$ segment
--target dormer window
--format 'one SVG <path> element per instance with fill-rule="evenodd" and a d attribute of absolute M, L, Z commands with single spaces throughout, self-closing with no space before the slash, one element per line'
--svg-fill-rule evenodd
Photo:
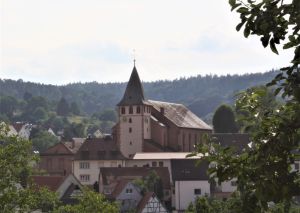
<path fill-rule="evenodd" d="M 129 114 L 133 114 L 133 107 L 131 105 L 129 108 Z"/>
<path fill-rule="evenodd" d="M 139 114 L 140 114 L 140 109 L 139 105 L 136 109 L 136 113 Z"/>
<path fill-rule="evenodd" d="M 121 110 L 121 114 L 125 114 L 125 107 L 122 107 Z"/>

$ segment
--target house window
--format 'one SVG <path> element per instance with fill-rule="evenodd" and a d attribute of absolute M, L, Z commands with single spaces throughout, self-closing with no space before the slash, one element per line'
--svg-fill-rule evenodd
<path fill-rule="evenodd" d="M 152 162 L 152 167 L 157 167 L 157 162 L 153 161 L 155 162 Z"/>
<path fill-rule="evenodd" d="M 231 181 L 231 186 L 237 186 L 237 182 L 235 181 Z"/>
<path fill-rule="evenodd" d="M 89 169 L 90 167 L 90 166 L 89 162 L 80 162 L 79 165 L 80 169 Z"/>
<path fill-rule="evenodd" d="M 132 128 L 130 126 L 129 131 L 130 134 L 132 132 Z"/>
<path fill-rule="evenodd" d="M 125 107 L 122 107 L 121 110 L 121 114 L 125 114 Z"/>
<path fill-rule="evenodd" d="M 126 189 L 126 193 L 129 194 L 131 194 L 133 192 L 131 188 L 130 189 Z"/>
<path fill-rule="evenodd" d="M 164 165 L 162 161 L 159 162 L 159 167 L 163 167 Z"/>
<path fill-rule="evenodd" d="M 293 165 L 295 166 L 295 170 L 299 170 L 299 165 L 300 164 L 296 163 Z"/>
<path fill-rule="evenodd" d="M 131 140 L 129 144 L 132 145 L 132 141 Z"/>
<path fill-rule="evenodd" d="M 90 175 L 80 175 L 80 181 L 83 182 L 89 182 L 90 179 Z"/>
<path fill-rule="evenodd" d="M 140 114 L 140 106 L 137 106 L 136 111 L 137 114 Z"/>
<path fill-rule="evenodd" d="M 131 119 L 130 117 L 128 122 L 131 123 L 132 123 L 132 117 Z"/>
<path fill-rule="evenodd" d="M 201 195 L 201 189 L 197 188 L 199 189 L 194 189 L 194 194 L 197 195 Z"/>
<path fill-rule="evenodd" d="M 131 105 L 129 108 L 129 114 L 133 114 L 133 107 Z"/>

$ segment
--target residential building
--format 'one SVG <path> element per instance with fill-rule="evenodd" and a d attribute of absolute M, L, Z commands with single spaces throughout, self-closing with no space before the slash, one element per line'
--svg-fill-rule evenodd
<path fill-rule="evenodd" d="M 70 142 L 61 142 L 56 144 L 51 147 L 50 147 L 45 151 L 41 153 L 40 152 L 40 156 L 39 169 L 44 170 L 45 170 L 47 174 L 52 175 L 59 175 L 64 176 L 68 175 L 72 173 L 72 161 L 74 158 L 75 154 L 81 145 L 81 143 L 77 143 L 74 141 Z"/>
<path fill-rule="evenodd" d="M 151 192 L 147 192 L 144 196 L 142 200 L 140 201 L 138 207 L 137 205 L 136 212 L 139 213 L 168 213 L 168 212 L 165 206 L 163 205 L 155 194 L 156 193 Z"/>
<path fill-rule="evenodd" d="M 98 184 L 99 176 L 99 168 L 106 167 L 121 167 L 125 166 L 125 158 L 120 152 L 116 143 L 109 137 L 103 138 L 87 138 L 83 144 L 75 155 L 73 163 L 73 173 L 78 180 L 84 185 L 91 185 Z"/>
<path fill-rule="evenodd" d="M 71 174 L 67 176 L 31 176 L 34 185 L 35 184 L 38 188 L 45 187 L 49 189 L 49 190 L 57 193 L 58 194 L 58 198 L 65 204 L 72 204 L 77 203 L 78 199 L 77 200 L 78 196 L 82 195 L 82 186 L 76 177 L 72 174 Z"/>
<path fill-rule="evenodd" d="M 146 152 L 142 153 L 137 153 L 132 157 L 134 158 L 126 160 L 126 167 L 164 167 L 168 168 L 170 175 L 170 180 L 172 181 L 171 160 L 174 159 L 200 159 L 200 157 L 199 156 L 187 157 L 187 156 L 192 153 L 188 152 Z"/>
<path fill-rule="evenodd" d="M 121 168 L 100 168 L 99 183 L 99 192 L 104 194 L 107 196 L 111 196 L 113 193 L 116 187 L 122 179 L 123 182 L 125 180 L 134 181 L 138 179 L 142 179 L 146 177 L 152 173 L 150 172 L 154 172 L 161 178 L 163 197 L 163 202 L 167 204 L 170 204 L 171 200 L 171 190 L 170 175 L 168 169 L 165 167 L 157 167 L 153 168 L 145 167 L 125 167 Z"/>
<path fill-rule="evenodd" d="M 16 122 L 11 125 L 9 125 L 9 130 L 8 135 L 18 135 L 20 137 L 28 140 L 30 136 L 30 133 L 32 129 L 32 124 L 20 122 Z"/>
<path fill-rule="evenodd" d="M 208 163 L 202 162 L 196 167 L 196 159 L 172 159 L 171 162 L 172 174 L 173 184 L 172 203 L 176 210 L 181 211 L 185 210 L 192 201 L 193 203 L 198 196 L 209 196 L 211 193 L 209 179 L 208 174 L 207 176 Z"/>

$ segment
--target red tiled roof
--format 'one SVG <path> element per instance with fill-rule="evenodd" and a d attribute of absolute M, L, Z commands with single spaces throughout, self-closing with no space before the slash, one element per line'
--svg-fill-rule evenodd
<path fill-rule="evenodd" d="M 46 187 L 50 190 L 56 192 L 56 191 L 60 186 L 63 182 L 65 178 L 64 176 L 31 176 L 33 183 L 37 185 L 38 188 L 45 187 Z"/>

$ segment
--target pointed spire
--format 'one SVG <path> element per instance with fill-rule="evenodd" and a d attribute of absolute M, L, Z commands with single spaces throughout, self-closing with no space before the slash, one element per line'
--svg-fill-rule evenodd
<path fill-rule="evenodd" d="M 140 105 L 145 103 L 144 93 L 142 84 L 139 77 L 137 70 L 135 66 L 135 59 L 134 61 L 134 66 L 129 80 L 123 97 L 121 101 L 118 104 L 118 106 L 125 105 Z"/>
<path fill-rule="evenodd" d="M 135 49 L 133 49 L 133 56 L 134 60 L 133 58 L 134 66 L 135 67 L 136 58 L 135 55 Z"/>

